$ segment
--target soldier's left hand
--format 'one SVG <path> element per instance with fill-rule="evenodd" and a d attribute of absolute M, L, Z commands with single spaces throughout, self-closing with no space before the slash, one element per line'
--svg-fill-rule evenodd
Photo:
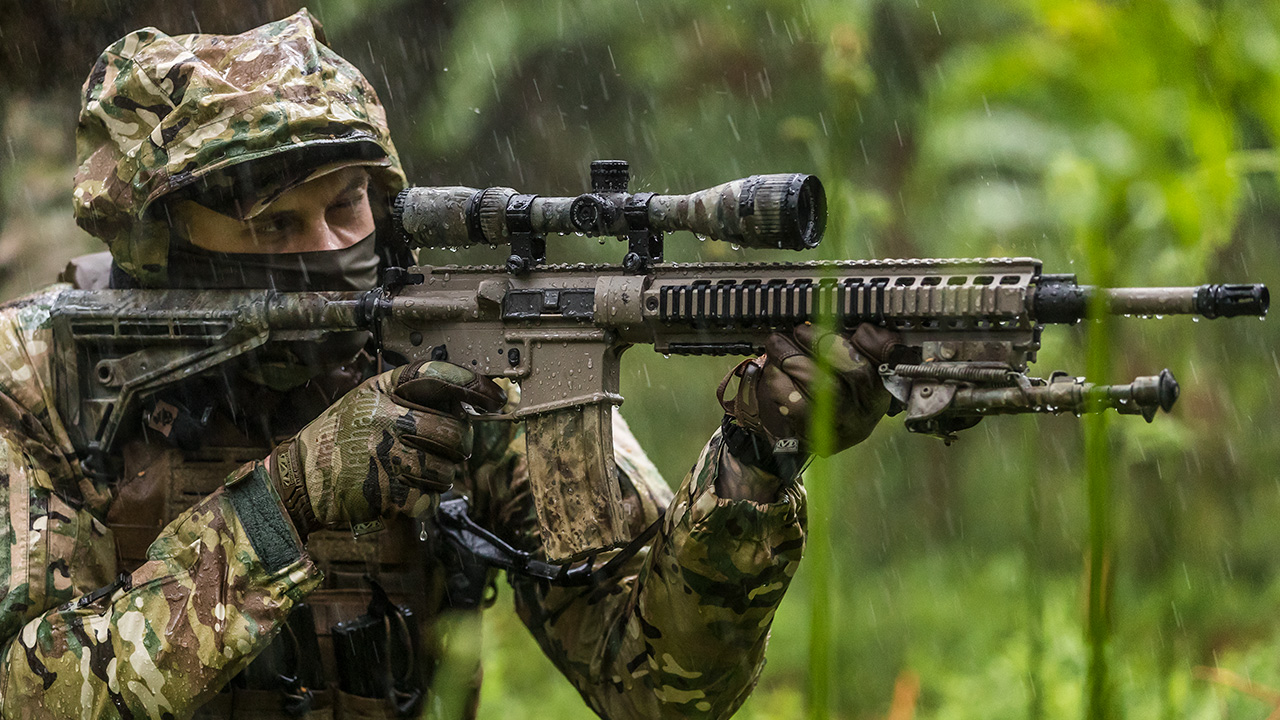
<path fill-rule="evenodd" d="M 774 333 L 766 340 L 766 354 L 741 364 L 726 377 L 720 388 L 721 404 L 738 425 L 760 436 L 771 449 L 785 448 L 791 440 L 800 440 L 802 451 L 824 450 L 833 454 L 864 440 L 888 410 L 892 399 L 878 375 L 878 368 L 900 342 L 895 333 L 871 324 L 860 324 L 850 336 L 822 331 L 807 323 L 788 333 Z M 817 357 L 822 357 L 831 372 L 828 385 L 834 393 L 833 436 L 826 448 L 814 448 L 809 433 L 820 366 Z M 731 401 L 724 398 L 724 390 L 736 375 L 739 380 L 736 396 Z"/>

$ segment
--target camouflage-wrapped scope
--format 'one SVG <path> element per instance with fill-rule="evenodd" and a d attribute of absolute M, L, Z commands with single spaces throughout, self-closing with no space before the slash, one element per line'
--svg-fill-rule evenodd
<path fill-rule="evenodd" d="M 751 248 L 805 250 L 818 246 L 825 228 L 826 212 L 825 190 L 816 176 L 796 173 L 749 176 L 687 195 L 633 194 L 605 187 L 574 197 L 549 197 L 521 194 L 511 188 L 415 187 L 402 191 L 395 201 L 396 223 L 410 247 L 464 247 L 476 244 L 496 245 L 510 241 L 514 234 L 578 233 L 590 236 L 624 236 L 639 232 L 689 231 L 698 235 Z"/>

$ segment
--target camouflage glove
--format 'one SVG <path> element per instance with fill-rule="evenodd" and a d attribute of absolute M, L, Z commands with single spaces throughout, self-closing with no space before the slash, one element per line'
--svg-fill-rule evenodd
<path fill-rule="evenodd" d="M 422 493 L 439 493 L 448 490 L 461 473 L 471 447 L 471 428 L 464 416 L 463 403 L 482 411 L 497 411 L 506 402 L 505 392 L 490 380 L 447 362 L 419 361 L 373 377 L 354 388 L 291 439 L 279 445 L 267 460 L 268 470 L 297 529 L 304 538 L 313 530 L 350 525 L 357 532 L 378 527 L 375 520 L 412 505 Z"/>
<path fill-rule="evenodd" d="M 739 459 L 782 474 L 768 466 L 773 454 L 804 457 L 810 421 L 812 388 L 819 369 L 815 356 L 823 356 L 834 373 L 835 409 L 834 445 L 830 451 L 835 454 L 865 439 L 889 408 L 891 397 L 878 376 L 878 367 L 900 343 L 895 333 L 870 324 L 859 325 L 851 337 L 818 331 L 813 325 L 802 325 L 789 334 L 773 333 L 766 341 L 766 354 L 744 362 L 728 374 L 719 389 L 718 396 L 726 412 L 726 443 Z M 735 398 L 726 401 L 723 391 L 736 376 L 739 380 Z M 733 437 L 732 425 L 749 431 L 755 438 Z"/>

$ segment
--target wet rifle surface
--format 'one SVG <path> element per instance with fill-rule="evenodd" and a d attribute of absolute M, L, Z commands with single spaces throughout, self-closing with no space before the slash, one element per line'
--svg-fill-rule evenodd
<path fill-rule="evenodd" d="M 530 477 L 548 559 L 574 559 L 628 542 L 614 472 L 610 412 L 619 403 L 620 360 L 625 349 L 642 344 L 669 355 L 749 355 L 761 353 L 768 334 L 810 321 L 850 329 L 865 321 L 899 332 L 905 350 L 879 369 L 885 385 L 903 407 L 907 429 L 947 439 L 990 414 L 1117 411 L 1151 418 L 1175 402 L 1179 387 L 1169 370 L 1122 385 L 1099 385 L 1059 372 L 1046 379 L 1029 376 L 1046 325 L 1077 323 L 1097 312 L 1139 316 L 1193 314 L 1209 318 L 1266 314 L 1270 295 L 1263 285 L 1104 289 L 1078 285 L 1074 276 L 1046 274 L 1033 258 L 867 260 L 783 263 L 663 263 L 663 232 L 683 229 L 750 248 L 810 249 L 819 242 L 826 217 L 822 187 L 808 175 L 753 176 L 690 195 L 627 194 L 625 163 L 593 163 L 592 192 L 573 198 L 544 198 L 501 188 L 411 188 L 396 201 L 402 239 L 413 247 L 465 246 L 476 243 L 509 244 L 512 254 L 504 266 L 417 266 L 389 271 L 383 286 L 363 293 L 181 290 L 65 291 L 54 312 L 58 397 L 75 445 L 91 466 L 112 452 L 127 422 L 136 422 L 147 398 L 178 380 L 198 375 L 270 341 L 314 341 L 327 332 L 370 329 L 382 349 L 408 359 L 441 359 L 520 384 L 518 408 L 498 418 L 526 423 Z M 546 265 L 546 234 L 618 235 L 629 247 L 621 265 Z"/>

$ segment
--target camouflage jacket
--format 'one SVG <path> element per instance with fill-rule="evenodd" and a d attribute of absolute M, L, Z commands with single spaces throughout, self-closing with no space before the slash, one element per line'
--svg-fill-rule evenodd
<path fill-rule="evenodd" d="M 112 487 L 82 473 L 54 403 L 48 318 L 59 288 L 0 306 L 0 509 L 6 542 L 0 542 L 0 635 L 4 650 L 0 671 L 0 714 L 4 717 L 189 717 L 270 642 L 295 604 L 321 584 L 321 573 L 305 550 L 297 561 L 272 573 L 254 551 L 225 488 L 211 493 L 166 527 L 147 551 L 148 561 L 133 573 L 118 577 L 113 535 L 103 521 L 112 501 Z M 610 718 L 727 717 L 738 708 L 756 683 L 773 614 L 798 565 L 804 541 L 804 493 L 799 484 L 788 485 L 770 505 L 719 498 L 714 491 L 722 445 L 715 434 L 674 496 L 623 426 L 615 432 L 620 478 L 633 527 L 643 527 L 667 509 L 658 534 L 618 575 L 613 587 L 567 588 L 513 577 L 517 610 L 543 649 L 599 715 Z M 470 488 L 478 521 L 535 545 L 532 506 L 524 482 L 524 446 L 518 434 L 494 432 L 488 447 L 476 453 Z"/>

